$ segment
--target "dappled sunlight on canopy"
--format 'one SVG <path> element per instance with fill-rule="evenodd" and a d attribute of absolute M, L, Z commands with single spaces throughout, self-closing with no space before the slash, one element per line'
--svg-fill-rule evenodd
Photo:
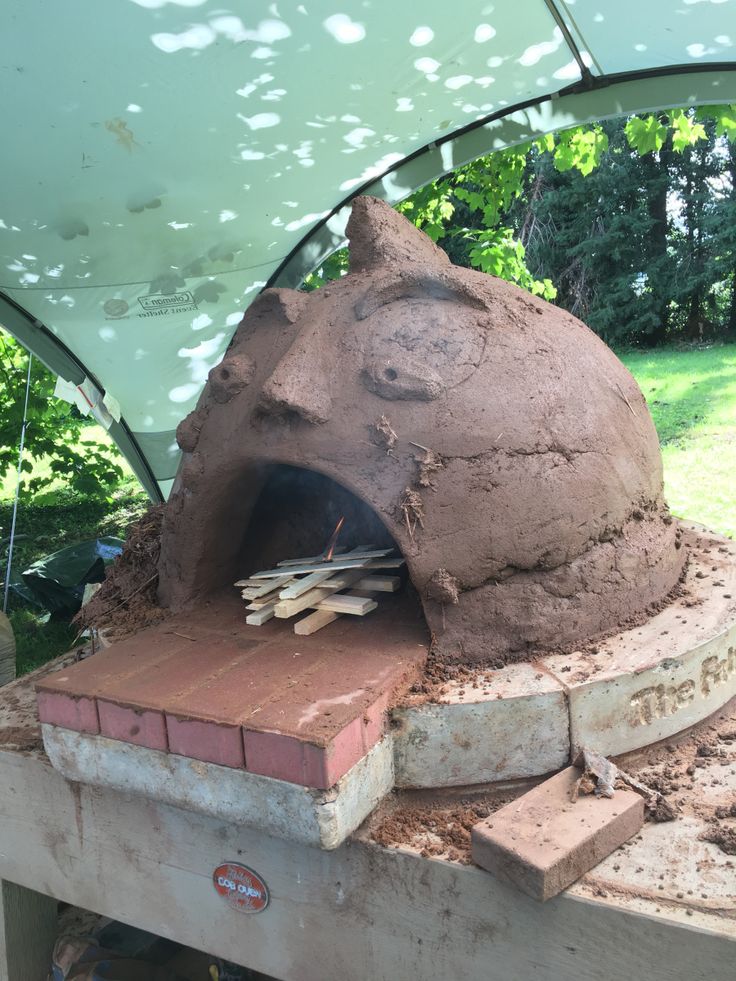
<path fill-rule="evenodd" d="M 130 0 L 105 10 L 105 31 L 115 44 L 88 43 L 100 10 L 91 0 L 43 7 L 47 29 L 38 32 L 38 4 L 15 0 L 0 42 L 6 46 L 3 121 L 13 138 L 5 145 L 5 170 L 15 176 L 0 187 L 0 292 L 40 321 L 120 403 L 131 431 L 158 434 L 163 448 L 178 422 L 195 404 L 207 370 L 219 359 L 247 304 L 274 278 L 293 286 L 344 239 L 346 199 L 364 188 L 395 203 L 440 174 L 482 154 L 591 117 L 659 105 L 736 100 L 733 77 L 692 76 L 687 89 L 662 83 L 645 91 L 585 88 L 551 102 L 549 97 L 589 76 L 692 63 L 699 66 L 734 60 L 736 0 L 601 4 L 517 0 L 515 4 L 480 3 L 472 10 L 435 0 L 418 5 L 372 2 L 280 4 L 267 0 L 224 6 L 211 0 Z M 175 462 L 167 448 L 162 481 L 172 477 Z M 57 368 L 72 372 L 60 347 Z"/>

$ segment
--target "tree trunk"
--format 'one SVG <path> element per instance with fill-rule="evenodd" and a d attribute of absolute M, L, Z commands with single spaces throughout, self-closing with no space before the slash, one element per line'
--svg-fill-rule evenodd
<path fill-rule="evenodd" d="M 669 328 L 669 277 L 664 274 L 667 265 L 668 227 L 667 203 L 669 187 L 669 166 L 672 153 L 668 137 L 657 158 L 652 154 L 641 158 L 647 178 L 647 208 L 651 223 L 651 231 L 649 241 L 648 272 L 657 320 L 657 327 L 641 339 L 647 347 L 659 346 L 665 342 Z"/>
<path fill-rule="evenodd" d="M 727 340 L 736 342 L 736 255 L 732 254 L 733 271 L 731 289 L 731 297 L 729 315 L 727 325 Z M 732 208 L 736 216 L 736 142 L 729 144 L 730 165 L 731 191 Z"/>

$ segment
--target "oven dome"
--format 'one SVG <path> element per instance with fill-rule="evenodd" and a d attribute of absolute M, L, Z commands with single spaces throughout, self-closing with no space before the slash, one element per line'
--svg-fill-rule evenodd
<path fill-rule="evenodd" d="M 439 654 L 450 660 L 496 664 L 546 650 L 576 647 L 637 620 L 677 585 L 684 563 L 678 529 L 664 503 L 660 449 L 652 420 L 636 381 L 595 333 L 570 314 L 506 282 L 456 265 L 423 233 L 377 198 L 356 198 L 349 224 L 350 274 L 310 294 L 284 289 L 266 289 L 249 308 L 221 364 L 214 368 L 197 407 L 178 428 L 178 442 L 186 454 L 164 517 L 159 585 L 159 601 L 178 610 L 241 573 L 243 538 L 269 466 L 277 464 L 320 471 L 370 506 L 403 552 Z"/>

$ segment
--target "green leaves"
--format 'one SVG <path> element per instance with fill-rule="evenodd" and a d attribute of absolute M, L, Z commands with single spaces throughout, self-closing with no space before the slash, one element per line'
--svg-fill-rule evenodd
<path fill-rule="evenodd" d="M 347 273 L 349 262 L 348 248 L 341 248 L 330 255 L 319 268 L 305 278 L 301 288 L 307 293 L 319 288 L 329 282 L 339 278 Z"/>
<path fill-rule="evenodd" d="M 654 114 L 643 117 L 631 117 L 625 127 L 625 133 L 630 147 L 641 155 L 660 150 L 666 141 L 669 130 Z"/>
<path fill-rule="evenodd" d="M 687 148 L 707 138 L 707 132 L 702 120 L 716 120 L 716 135 L 721 136 L 725 135 L 732 140 L 736 139 L 736 106 L 723 105 L 693 109 L 672 109 L 657 116 L 652 114 L 641 117 L 632 117 L 626 124 L 625 131 L 629 146 L 642 155 L 661 150 L 671 135 L 671 148 L 676 152 L 681 153 Z"/>
<path fill-rule="evenodd" d="M 433 241 L 437 241 L 445 232 L 447 224 L 453 216 L 455 208 L 450 196 L 448 182 L 441 180 L 427 185 L 416 192 L 409 198 L 398 205 L 397 209 L 418 227 L 422 229 Z"/>
<path fill-rule="evenodd" d="M 599 164 L 602 156 L 608 148 L 608 137 L 600 125 L 595 125 L 591 127 L 580 127 L 560 133 L 553 157 L 556 169 L 561 172 L 577 169 L 584 176 L 590 174 Z"/>
<path fill-rule="evenodd" d="M 712 140 L 724 137 L 736 146 L 736 104 L 675 109 L 573 128 L 486 155 L 419 189 L 397 208 L 446 250 L 454 263 L 475 267 L 560 304 L 583 318 L 610 340 L 648 337 L 655 344 L 680 327 L 675 318 L 682 315 L 683 296 L 694 282 L 704 297 L 716 279 L 721 279 L 721 295 L 711 294 L 707 303 L 724 306 L 733 276 L 733 223 L 720 205 L 718 222 L 710 212 L 713 198 L 731 195 L 729 179 L 710 185 L 711 170 L 724 167 L 723 142 L 716 153 Z M 304 284 L 309 289 L 347 271 L 347 254 L 341 250 Z M 695 262 L 695 254 L 709 235 L 720 244 L 714 263 Z M 684 230 L 696 226 L 695 211 L 705 216 L 689 244 Z M 673 201 L 683 212 L 677 223 L 669 218 Z M 701 207 L 696 200 L 700 194 L 708 198 Z M 720 263 L 717 277 L 711 270 Z"/>
<path fill-rule="evenodd" d="M 124 476 L 119 452 L 109 443 L 104 443 L 90 436 L 94 430 L 75 408 L 53 397 L 55 377 L 35 358 L 32 368 L 23 464 L 24 486 L 33 494 L 43 491 L 55 478 L 63 478 L 69 488 L 103 499 Z M 28 354 L 11 336 L 0 329 L 0 478 L 16 469 L 18 449 L 22 425 Z"/>
<path fill-rule="evenodd" d="M 515 238 L 511 228 L 497 228 L 485 231 L 466 229 L 462 231 L 463 237 L 472 243 L 469 252 L 471 264 L 489 275 L 493 275 L 515 283 L 525 289 L 548 300 L 553 300 L 557 292 L 550 279 L 537 280 L 530 274 L 525 261 L 525 249 L 522 243 Z"/>
<path fill-rule="evenodd" d="M 695 110 L 695 117 L 700 120 L 712 120 L 715 124 L 715 134 L 720 137 L 725 137 L 732 143 L 736 142 L 736 104 L 730 105 L 725 105 L 703 106 Z"/>
<path fill-rule="evenodd" d="M 698 122 L 694 116 L 681 110 L 671 110 L 668 115 L 672 132 L 672 141 L 673 149 L 677 152 L 681 152 L 687 147 L 693 145 L 707 136 L 705 128 L 702 123 Z"/>

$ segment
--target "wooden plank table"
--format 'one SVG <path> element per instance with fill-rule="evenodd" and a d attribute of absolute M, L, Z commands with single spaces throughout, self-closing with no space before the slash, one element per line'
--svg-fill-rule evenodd
<path fill-rule="evenodd" d="M 694 841 L 689 824 L 648 825 L 625 859 L 610 858 L 564 894 L 541 905 L 474 866 L 423 857 L 410 847 L 387 849 L 374 844 L 363 831 L 335 852 L 324 852 L 142 798 L 67 782 L 48 764 L 33 719 L 33 680 L 22 679 L 0 691 L 0 980 L 39 981 L 45 977 L 54 927 L 54 900 L 63 900 L 212 953 L 285 981 L 430 981 L 452 979 L 467 981 L 624 981 L 643 976 L 649 981 L 733 981 L 736 959 L 736 869 L 714 845 Z M 224 862 L 238 862 L 255 871 L 267 885 L 271 899 L 265 911 L 252 915 L 231 907 L 213 886 L 213 871 Z M 669 852 L 679 855 L 677 882 L 667 872 Z M 703 886 L 688 896 L 686 884 Z"/>

